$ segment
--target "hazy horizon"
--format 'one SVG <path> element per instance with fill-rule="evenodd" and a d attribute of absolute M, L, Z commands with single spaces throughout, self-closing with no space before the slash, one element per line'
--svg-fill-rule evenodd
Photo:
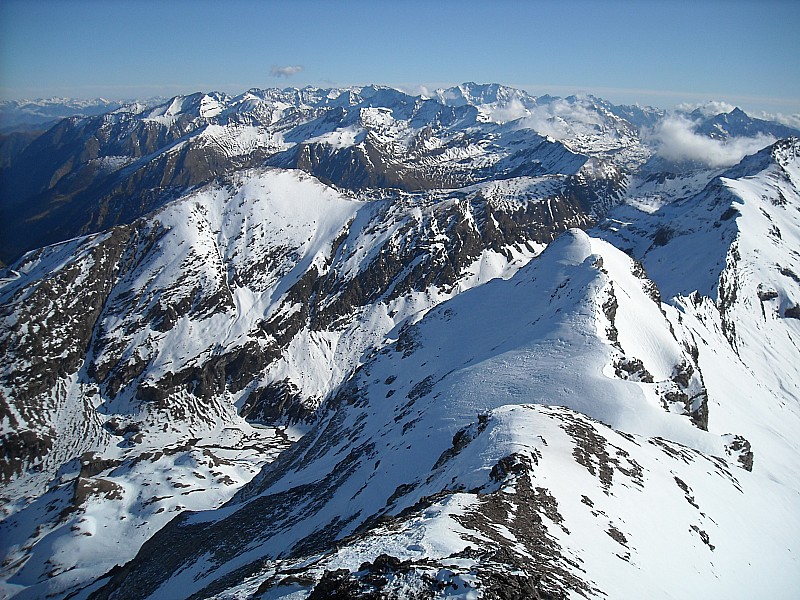
<path fill-rule="evenodd" d="M 126 99 L 216 91 L 234 95 L 251 88 L 320 86 L 329 87 L 374 84 L 403 88 L 444 87 L 470 81 L 508 85 L 539 95 L 591 94 L 618 104 L 636 104 L 670 108 L 681 103 L 725 102 L 751 112 L 800 113 L 800 78 L 787 76 L 800 49 L 796 28 L 800 21 L 800 4 L 780 0 L 759 3 L 710 1 L 688 5 L 682 2 L 541 2 L 529 3 L 464 1 L 427 4 L 416 1 L 389 4 L 354 1 L 342 3 L 235 0 L 224 4 L 201 1 L 113 3 L 85 0 L 67 2 L 7 0 L 0 5 L 0 98 L 8 100 L 57 97 Z"/>

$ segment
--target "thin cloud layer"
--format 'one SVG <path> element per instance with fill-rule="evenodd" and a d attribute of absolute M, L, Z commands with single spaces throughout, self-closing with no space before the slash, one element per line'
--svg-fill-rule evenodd
<path fill-rule="evenodd" d="M 793 114 L 787 115 L 780 113 L 773 113 L 761 112 L 753 115 L 761 119 L 774 121 L 783 125 L 797 129 L 800 129 L 800 114 Z"/>
<path fill-rule="evenodd" d="M 727 113 L 731 112 L 736 106 L 723 101 L 709 101 L 702 103 L 682 103 L 675 106 L 675 109 L 680 112 L 690 113 L 697 110 L 705 117 L 712 117 L 718 114 Z M 772 113 L 764 111 L 752 112 L 747 110 L 748 114 L 756 118 L 776 122 L 793 128 L 800 129 L 800 114 L 794 114 Z"/>
<path fill-rule="evenodd" d="M 592 135 L 602 124 L 600 118 L 594 111 L 579 102 L 571 102 L 564 99 L 556 99 L 545 104 L 526 107 L 520 100 L 514 98 L 506 104 L 493 109 L 490 116 L 491 120 L 499 123 L 517 121 L 520 128 L 532 129 L 540 134 L 546 135 L 558 140 L 565 140 L 577 135 Z"/>
<path fill-rule="evenodd" d="M 680 111 L 689 113 L 698 110 L 704 117 L 712 117 L 719 114 L 728 113 L 734 110 L 735 106 L 723 101 L 709 101 L 702 103 L 684 103 L 678 104 L 675 108 Z"/>
<path fill-rule="evenodd" d="M 564 99 L 558 99 L 544 105 L 536 106 L 531 112 L 530 116 L 520 121 L 524 126 L 532 128 L 541 134 L 549 136 L 557 140 L 566 140 L 577 135 L 594 135 L 602 126 L 602 121 L 599 115 L 593 110 L 580 102 L 571 102 Z"/>
<path fill-rule="evenodd" d="M 508 103 L 492 110 L 490 117 L 493 122 L 502 123 L 516 120 L 529 115 L 530 113 L 528 110 L 518 98 L 512 98 Z"/>
<path fill-rule="evenodd" d="M 650 141 L 654 143 L 660 156 L 671 161 L 693 161 L 703 163 L 711 167 L 724 167 L 736 164 L 745 156 L 753 154 L 777 140 L 771 135 L 760 135 L 753 137 L 736 137 L 723 141 L 714 139 L 695 133 L 696 123 L 683 116 L 675 114 L 666 117 L 656 126 L 650 136 Z"/>
<path fill-rule="evenodd" d="M 304 67 L 301 65 L 296 65 L 292 66 L 272 66 L 270 74 L 274 77 L 283 78 L 287 79 L 296 74 L 304 70 Z"/>
<path fill-rule="evenodd" d="M 410 85 L 399 85 L 395 87 L 403 92 L 412 96 L 419 96 L 424 99 L 428 99 L 434 97 L 435 93 L 430 87 L 423 84 L 416 84 Z"/>

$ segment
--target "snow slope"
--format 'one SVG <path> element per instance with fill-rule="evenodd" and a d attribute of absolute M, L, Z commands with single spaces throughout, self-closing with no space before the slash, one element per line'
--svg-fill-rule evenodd
<path fill-rule="evenodd" d="M 693 265 L 697 259 L 683 254 L 690 243 L 679 233 L 667 245 L 650 250 L 644 257 L 644 264 L 666 294 L 675 295 L 673 318 L 706 343 L 699 345 L 701 367 L 711 390 L 710 426 L 721 432 L 737 427 L 755 447 L 764 450 L 764 458 L 755 460 L 754 468 L 781 482 L 797 481 L 800 474 L 793 456 L 800 450 L 795 432 L 800 424 L 800 368 L 796 360 L 800 322 L 794 308 L 800 304 L 800 254 L 800 229 L 798 185 L 800 181 L 800 145 L 797 138 L 782 141 L 743 162 L 718 180 L 716 205 L 709 206 L 710 197 L 701 197 L 694 211 L 687 213 L 696 230 L 688 235 L 701 239 L 705 262 L 712 265 L 719 281 L 712 286 L 696 276 L 679 276 L 667 262 Z"/>
<path fill-rule="evenodd" d="M 184 515 L 145 544 L 142 552 L 93 597 L 209 596 L 238 579 L 276 598 L 298 590 L 280 581 L 292 572 L 304 572 L 307 587 L 322 579 L 324 569 L 345 568 L 356 574 L 384 553 L 409 562 L 405 578 L 424 573 L 475 589 L 500 546 L 541 592 L 622 597 L 634 590 L 647 597 L 676 598 L 692 592 L 711 598 L 768 588 L 771 596 L 788 598 L 798 566 L 795 558 L 800 500 L 795 487 L 744 469 L 729 447 L 732 437 L 709 433 L 659 400 L 682 384 L 670 379 L 692 361 L 631 260 L 606 243 L 572 229 L 509 280 L 497 280 L 462 294 L 430 311 L 420 322 L 400 328 L 390 343 L 373 354 L 336 395 L 319 424 L 218 511 Z M 633 360 L 635 351 L 653 380 L 615 369 L 621 359 Z M 778 495 L 784 500 L 767 511 L 752 510 Z M 618 312 L 609 318 L 608 299 L 612 293 L 619 301 Z M 189 541 L 203 535 L 210 541 L 197 547 Z M 456 578 L 449 563 L 471 576 Z M 164 553 L 167 544 L 180 550 Z M 775 533 L 765 541 L 763 530 Z"/>
<path fill-rule="evenodd" d="M 5 575 L 11 590 L 26 589 L 25 594 L 66 593 L 126 559 L 177 510 L 215 507 L 304 430 L 302 420 L 313 419 L 316 406 L 359 364 L 361 357 L 399 323 L 466 289 L 497 277 L 509 277 L 542 248 L 525 224 L 541 229 L 540 211 L 558 215 L 560 202 L 549 187 L 511 204 L 478 186 L 451 197 L 444 192 L 365 201 L 341 193 L 298 171 L 260 170 L 241 174 L 188 195 L 136 224 L 28 254 L 2 284 L 7 361 L 3 373 L 3 434 L 19 441 L 11 452 L 3 492 L 12 500 L 5 507 Z M 521 211 L 515 227 L 497 231 L 497 220 Z M 163 493 L 165 469 L 184 491 Z M 129 539 L 130 544 L 110 549 L 105 540 Z M 267 421 L 274 426 L 254 429 L 250 422 Z"/>

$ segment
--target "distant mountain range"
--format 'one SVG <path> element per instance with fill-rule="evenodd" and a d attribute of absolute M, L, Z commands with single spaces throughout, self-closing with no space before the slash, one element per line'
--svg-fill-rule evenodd
<path fill-rule="evenodd" d="M 47 99 L 13 100 L 0 101 L 0 133 L 7 133 L 12 131 L 35 130 L 41 131 L 48 128 L 61 119 L 78 116 L 84 117 L 97 115 L 118 109 L 122 106 L 131 102 L 122 100 L 108 100 L 101 98 L 86 100 L 54 97 Z M 152 103 L 158 103 L 157 98 L 146 101 Z"/>
<path fill-rule="evenodd" d="M 538 97 L 506 86 L 468 83 L 422 97 L 382 86 L 255 90 L 236 96 L 204 92 L 160 102 L 84 107 L 41 132 L 4 134 L 0 189 L 0 296 L 0 449 L 0 596 L 11 598 L 603 598 L 752 597 L 792 598 L 800 585 L 800 218 L 800 131 L 735 110 L 717 114 L 614 105 L 595 97 Z"/>
<path fill-rule="evenodd" d="M 235 98 L 217 93 L 177 97 L 152 108 L 139 102 L 94 117 L 64 119 L 41 136 L 3 139 L 4 168 L 0 173 L 2 212 L 0 259 L 9 262 L 29 249 L 132 221 L 197 186 L 238 170 L 263 165 L 302 169 L 331 184 L 350 190 L 397 188 L 406 191 L 460 187 L 485 180 L 547 174 L 575 174 L 588 159 L 618 173 L 650 172 L 646 160 L 658 157 L 659 140 L 650 133 L 669 116 L 658 109 L 615 106 L 594 97 L 574 98 L 533 97 L 522 91 L 498 85 L 465 84 L 425 98 L 378 86 L 346 89 L 252 90 Z M 737 109 L 730 113 L 701 118 L 699 111 L 689 115 L 696 120 L 696 134 L 716 141 L 761 136 L 769 141 L 800 133 L 786 126 L 749 117 Z M 79 109 L 94 112 L 102 109 L 102 102 L 89 105 L 49 101 L 44 105 L 67 112 Z M 676 170 L 669 164 L 660 164 L 657 171 Z"/>

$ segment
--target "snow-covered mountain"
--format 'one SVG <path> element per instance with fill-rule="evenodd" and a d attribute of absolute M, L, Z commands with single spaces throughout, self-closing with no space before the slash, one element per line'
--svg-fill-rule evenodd
<path fill-rule="evenodd" d="M 153 109 L 134 104 L 98 117 L 65 120 L 27 145 L 2 173 L 2 259 L 9 263 L 26 250 L 132 221 L 195 187 L 240 170 L 266 164 L 283 168 L 299 168 L 330 184 L 353 190 L 395 188 L 407 191 L 457 188 L 482 181 L 549 174 L 569 175 L 591 170 L 594 179 L 619 180 L 620 175 L 608 152 L 598 151 L 589 161 L 576 140 L 575 148 L 547 136 L 558 128 L 564 129 L 559 139 L 570 136 L 569 123 L 576 125 L 581 140 L 587 127 L 559 118 L 543 135 L 519 117 L 513 122 L 497 122 L 497 113 L 504 105 L 452 105 L 386 88 L 370 86 L 344 90 L 252 90 L 234 98 L 218 93 L 177 97 Z M 617 149 L 614 140 L 605 145 Z"/>
<path fill-rule="evenodd" d="M 125 537 L 124 532 L 175 506 L 183 493 L 166 494 L 140 478 L 144 463 L 163 463 L 163 447 L 173 448 L 193 474 L 195 445 L 216 449 L 222 431 L 239 446 L 262 448 L 248 457 L 255 468 L 285 444 L 286 425 L 313 419 L 317 406 L 395 325 L 460 291 L 498 276 L 509 276 L 540 250 L 557 230 L 588 223 L 579 201 L 538 195 L 561 186 L 553 177 L 477 185 L 455 195 L 444 192 L 405 194 L 364 201 L 345 195 L 298 171 L 265 170 L 244 173 L 221 185 L 212 185 L 171 204 L 144 221 L 31 253 L 15 265 L 2 291 L 6 327 L 3 350 L 8 359 L 4 369 L 8 492 L 20 501 L 21 511 L 4 522 L 34 547 L 20 548 L 21 557 L 42 548 L 43 561 L 29 560 L 18 580 L 56 582 L 62 569 L 67 582 L 81 580 L 70 569 L 83 554 L 66 545 L 66 563 L 55 570 L 46 537 L 63 537 L 91 547 L 80 534 L 86 498 L 74 491 L 96 473 L 76 462 L 65 479 L 62 466 L 76 456 L 88 464 L 113 465 L 116 479 L 106 472 L 103 481 L 114 483 L 112 497 L 122 501 L 113 512 L 96 517 Z M 41 495 L 77 508 L 45 521 L 25 499 Z M 104 549 L 106 559 L 91 562 L 98 576 L 121 557 Z M 230 485 L 241 484 L 243 475 L 218 472 Z M 192 497 L 212 504 L 218 500 L 217 492 Z M 207 476 L 188 480 L 207 492 Z M 255 430 L 242 417 L 273 425 Z"/>
<path fill-rule="evenodd" d="M 690 167 L 673 164 L 676 156 L 686 152 L 686 138 L 721 144 L 725 150 L 705 153 L 718 156 L 712 166 L 735 164 L 744 154 L 799 131 L 778 124 L 749 117 L 737 109 L 728 114 L 680 113 L 675 132 L 675 115 L 657 109 L 614 105 L 595 97 L 537 97 L 505 86 L 468 83 L 427 96 L 415 96 L 390 88 L 374 86 L 340 89 L 251 90 L 235 97 L 216 92 L 175 97 L 154 107 L 148 103 L 129 104 L 109 113 L 85 118 L 69 117 L 31 141 L 30 134 L 15 134 L 0 139 L 0 258 L 8 264 L 28 250 L 135 220 L 214 178 L 265 165 L 301 169 L 339 187 L 355 190 L 394 188 L 411 191 L 458 188 L 475 182 L 527 175 L 568 174 L 590 170 L 596 178 L 617 180 L 643 170 L 643 185 L 648 188 L 648 177 L 680 176 Z M 708 168 L 696 155 L 692 157 L 695 170 Z"/>
<path fill-rule="evenodd" d="M 177 97 L 156 107 L 129 105 L 97 117 L 66 119 L 28 145 L 3 172 L 4 252 L 13 263 L 0 280 L 0 394 L 3 563 L 0 593 L 10 597 L 476 597 L 725 597 L 746 593 L 788 598 L 799 585 L 800 491 L 797 465 L 800 401 L 797 336 L 800 312 L 800 143 L 737 111 L 711 117 L 613 105 L 595 97 L 539 98 L 505 86 L 466 84 L 425 97 L 376 86 L 331 90 L 252 90 L 235 98 L 217 93 Z M 684 127 L 682 139 L 724 160 L 675 160 L 674 127 Z M 767 147 L 730 166 L 726 162 L 762 138 Z M 50 244 L 17 257 L 26 235 Z"/>
<path fill-rule="evenodd" d="M 267 164 L 284 168 L 299 168 L 344 189 L 396 188 L 407 191 L 458 188 L 476 182 L 513 177 L 580 173 L 588 158 L 526 127 L 483 121 L 477 107 L 469 105 L 455 107 L 388 88 L 368 87 L 345 90 L 253 90 L 233 98 L 217 93 L 178 97 L 152 110 L 135 104 L 98 117 L 65 120 L 30 143 L 2 174 L 2 258 L 8 263 L 26 250 L 118 224 L 128 223 L 184 193 L 189 188 L 210 182 L 216 177 Z M 611 166 L 603 168 L 605 178 L 619 176 Z"/>

